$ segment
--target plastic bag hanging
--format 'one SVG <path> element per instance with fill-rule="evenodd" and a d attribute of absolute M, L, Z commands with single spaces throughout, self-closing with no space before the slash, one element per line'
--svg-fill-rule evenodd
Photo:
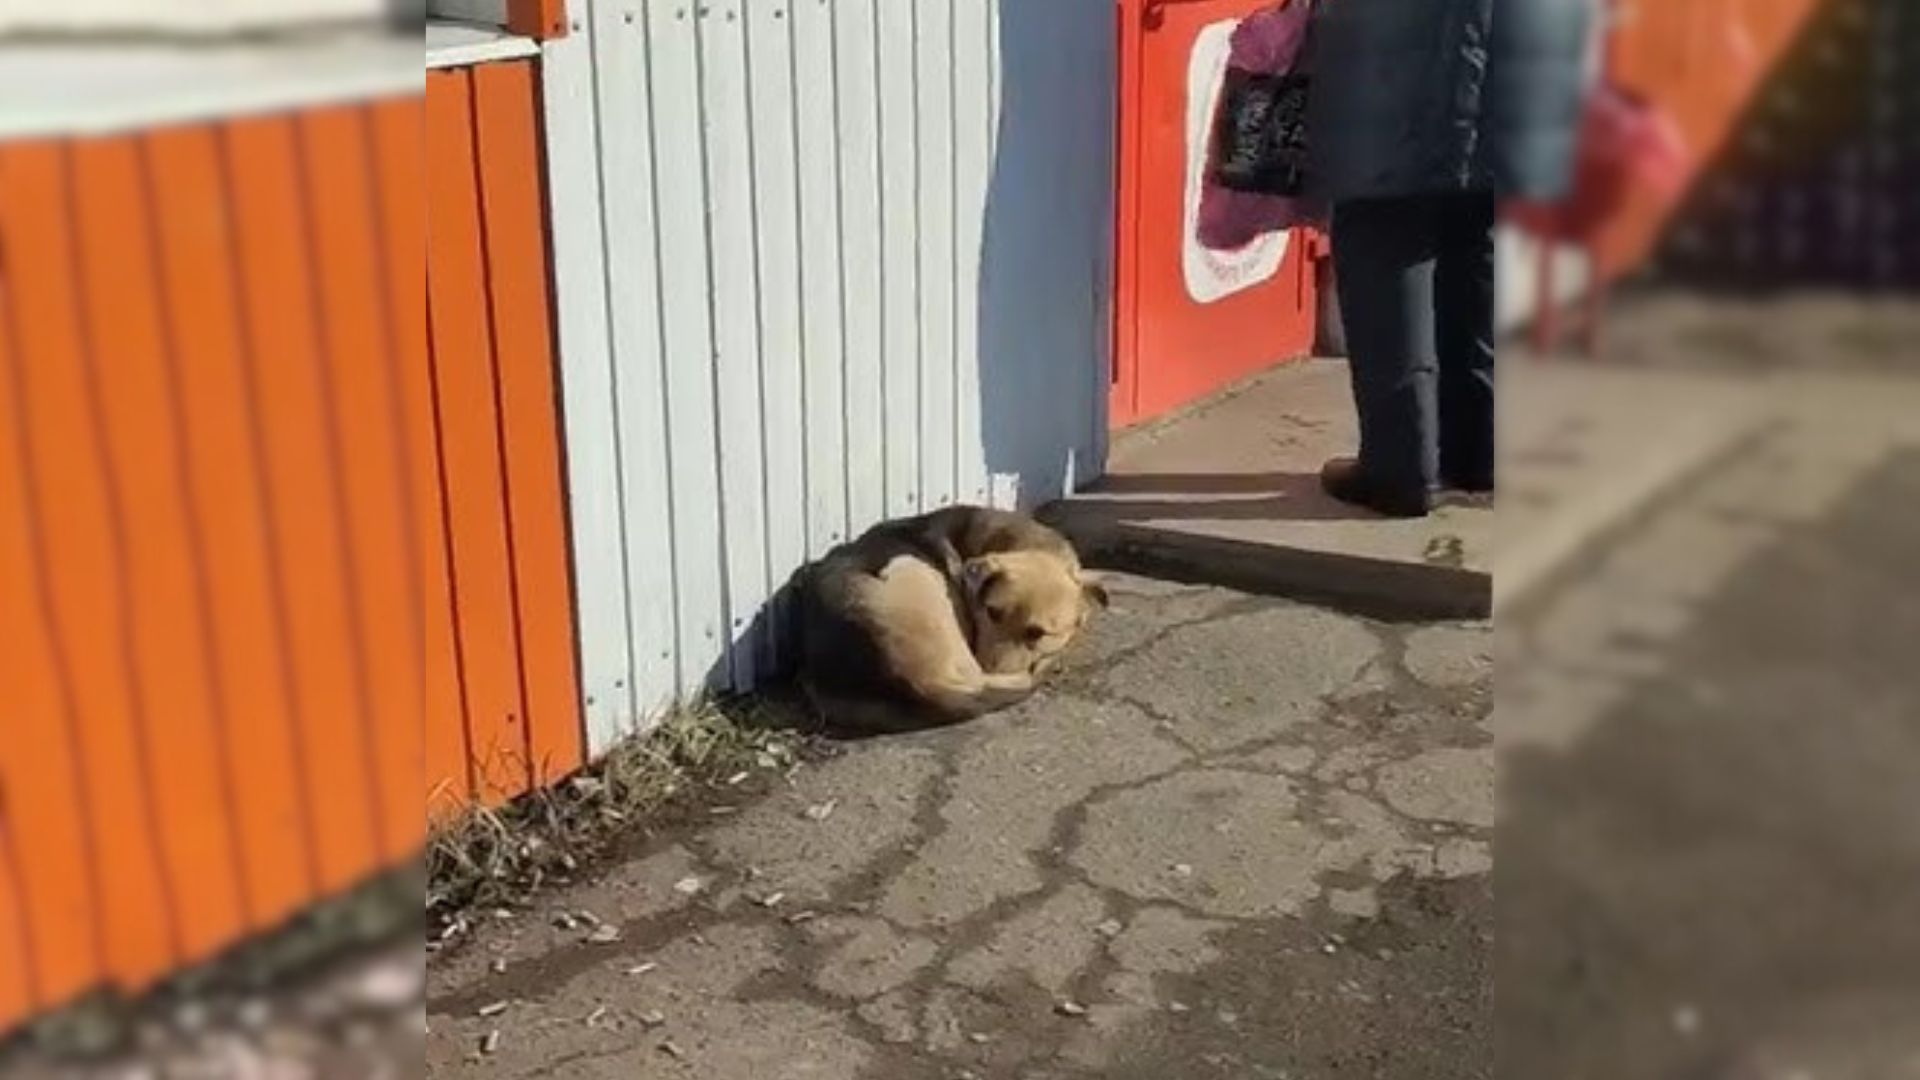
<path fill-rule="evenodd" d="M 1307 107 L 1311 86 L 1304 47 L 1311 17 L 1311 0 L 1291 0 L 1246 17 L 1235 29 L 1217 103 L 1208 166 L 1204 179 L 1197 231 L 1202 244 L 1217 251 L 1241 248 L 1266 233 L 1321 224 L 1325 215 L 1305 194 L 1307 150 Z"/>

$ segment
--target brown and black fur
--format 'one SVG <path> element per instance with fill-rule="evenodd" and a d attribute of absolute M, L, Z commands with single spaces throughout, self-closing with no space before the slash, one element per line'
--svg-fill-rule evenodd
<path fill-rule="evenodd" d="M 792 632 L 797 640 L 801 681 L 816 704 L 836 724 L 870 730 L 898 730 L 961 721 L 1014 704 L 1031 693 L 1037 680 L 1033 671 L 991 672 L 982 669 L 972 650 L 982 615 L 968 590 L 968 563 L 984 557 L 1014 551 L 1046 551 L 1077 577 L 1080 563 L 1071 545 L 1055 531 L 1022 515 L 977 507 L 961 506 L 879 524 L 798 572 L 791 583 Z"/>
<path fill-rule="evenodd" d="M 1078 571 L 1080 564 L 1078 554 L 1070 542 L 1057 531 L 1024 514 L 970 505 L 956 505 L 916 517 L 885 523 L 874 528 L 908 536 L 937 558 L 956 579 L 966 561 L 986 555 L 1018 551 L 1043 551 L 1059 558 Z"/>

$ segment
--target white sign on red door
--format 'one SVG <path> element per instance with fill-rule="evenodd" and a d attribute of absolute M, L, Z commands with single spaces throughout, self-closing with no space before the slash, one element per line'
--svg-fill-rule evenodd
<path fill-rule="evenodd" d="M 1288 231 L 1268 232 L 1236 250 L 1213 250 L 1201 242 L 1199 235 L 1200 213 L 1215 118 L 1231 52 L 1231 39 L 1241 20 L 1236 18 L 1213 23 L 1199 33 L 1190 54 L 1187 93 L 1187 151 L 1183 233 L 1183 275 L 1188 294 L 1196 303 L 1209 304 L 1268 281 L 1276 275 L 1288 251 Z"/>

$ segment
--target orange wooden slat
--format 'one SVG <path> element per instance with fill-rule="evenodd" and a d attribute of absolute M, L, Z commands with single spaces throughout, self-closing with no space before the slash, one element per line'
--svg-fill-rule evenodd
<path fill-rule="evenodd" d="M 30 459 L 35 572 L 45 583 L 37 635 L 57 687 L 23 709 L 25 737 L 38 739 L 37 752 L 56 756 L 56 741 L 71 738 L 77 759 L 63 776 L 51 755 L 45 777 L 66 790 L 23 792 L 23 802 L 34 807 L 35 825 L 22 830 L 22 844 L 36 838 L 42 822 L 55 829 L 78 817 L 88 826 L 83 850 L 91 857 L 104 971 L 139 986 L 168 969 L 179 954 L 172 907 L 160 869 L 155 817 L 137 731 L 132 628 L 127 625 L 130 581 L 120 501 L 125 496 L 112 473 L 99 394 L 101 381 L 113 377 L 112 366 L 93 354 L 81 291 L 67 150 L 55 144 L 9 149 L 4 212 L 12 359 L 19 396 L 15 409 Z M 64 937 L 39 959 L 53 997 L 88 971 Z M 42 849 L 26 854 L 30 876 L 64 873 L 65 858 Z M 35 934 L 61 934 L 66 914 L 48 910 L 44 901 L 35 907 Z"/>
<path fill-rule="evenodd" d="M 13 841 L 14 826 L 7 809 L 5 766 L 0 764 L 0 1038 L 26 1019 L 36 1002 L 29 970 L 32 962 L 19 865 Z"/>
<path fill-rule="evenodd" d="M 218 133 L 210 126 L 171 128 L 148 137 L 146 148 L 152 176 L 152 215 L 159 232 L 161 288 L 167 296 L 192 508 L 201 532 L 218 712 L 222 716 L 241 884 L 251 928 L 274 926 L 313 895 L 307 809 L 299 800 L 299 745 L 294 723 L 291 663 L 280 627 L 264 452 L 267 417 L 256 413 L 239 294 L 236 237 Z"/>
<path fill-rule="evenodd" d="M 234 121 L 227 138 L 253 380 L 264 428 L 270 516 L 279 572 L 277 583 L 293 665 L 300 773 L 317 860 L 318 885 L 329 894 L 358 881 L 380 863 L 361 712 L 369 696 L 363 651 L 348 598 L 353 585 L 340 492 L 335 482 L 342 469 L 330 419 L 332 404 L 322 371 L 307 185 L 293 121 L 282 116 Z"/>
<path fill-rule="evenodd" d="M 433 651 L 440 659 L 428 664 L 430 630 L 424 575 L 427 522 L 439 520 L 432 454 L 424 454 L 420 433 L 425 430 L 430 443 L 430 412 L 416 406 L 431 399 L 427 380 L 423 98 L 400 98 L 369 104 L 363 126 L 371 163 L 385 305 L 396 444 L 401 470 L 401 524 L 405 538 L 405 593 L 411 606 L 409 625 L 409 661 L 415 674 L 414 717 L 403 735 L 389 735 L 388 750 L 397 756 L 390 778 L 410 777 L 411 788 L 391 792 L 410 812 L 394 816 L 406 828 L 394 837 L 403 851 L 418 851 L 426 838 L 426 815 L 421 812 L 420 794 L 425 780 L 425 727 L 433 720 L 420 714 L 435 696 L 434 683 L 454 687 L 450 643 L 443 633 Z M 437 610 L 448 611 L 443 565 Z M 457 703 L 457 690 L 446 699 Z"/>
<path fill-rule="evenodd" d="M 410 587 L 405 458 L 397 418 L 395 355 L 382 286 L 384 252 L 380 249 L 367 111 L 358 106 L 310 111 L 300 120 L 310 184 L 327 372 L 332 384 L 355 581 L 357 623 L 368 673 L 368 699 L 363 717 L 384 856 L 390 860 L 409 855 L 419 839 L 421 777 L 419 761 L 421 683 L 418 656 L 420 606 Z"/>
<path fill-rule="evenodd" d="M 474 798 L 474 769 L 468 745 L 465 692 L 462 682 L 457 610 L 451 573 L 452 560 L 443 461 L 439 456 L 440 429 L 432 369 L 434 355 L 430 347 L 427 364 L 416 374 L 409 372 L 409 413 L 424 409 L 423 419 L 409 423 L 419 429 L 414 441 L 424 441 L 426 471 L 430 473 L 424 509 L 432 512 L 425 519 L 419 547 L 423 558 L 423 595 L 425 666 L 423 754 L 425 773 L 428 824 L 439 822 L 464 809 Z"/>
<path fill-rule="evenodd" d="M 413 530 L 414 592 L 419 598 L 422 622 L 420 653 L 424 683 L 422 702 L 424 779 L 430 817 L 444 816 L 471 798 L 455 636 L 453 600 L 438 455 L 439 440 L 427 339 L 424 105 L 409 101 L 381 103 L 373 112 L 373 135 L 387 263 L 393 269 L 388 283 L 401 382 L 409 488 L 409 527 Z"/>
<path fill-rule="evenodd" d="M 22 387 L 25 373 L 15 354 L 19 328 L 12 228 L 15 215 L 28 211 L 29 190 L 10 174 L 22 151 L 0 148 L 0 606 L 9 616 L 0 620 L 0 685 L 5 685 L 10 712 L 0 744 L 0 891 L 7 894 L 0 904 L 0 945 L 0 1032 L 24 1018 L 27 1007 L 65 1001 L 102 976 L 87 838 L 74 758 L 70 751 L 71 699 L 62 693 L 61 667 L 50 653 L 46 584 L 35 548 L 37 516 L 29 496 L 28 431 Z"/>
<path fill-rule="evenodd" d="M 74 181 L 87 318 L 95 352 L 94 378 L 101 400 L 108 458 L 118 495 L 125 616 L 129 619 L 136 746 L 143 754 L 142 771 L 151 787 L 156 830 L 183 960 L 204 957 L 244 929 L 229 791 L 211 673 L 204 545 L 187 493 L 183 418 L 163 319 L 149 186 L 135 137 L 82 141 L 74 151 Z"/>
<path fill-rule="evenodd" d="M 479 167 L 494 334 L 510 498 L 516 594 L 532 782 L 542 786 L 576 769 L 582 761 L 584 735 L 579 697 L 557 400 L 534 65 L 527 61 L 478 66 L 473 75 Z"/>
<path fill-rule="evenodd" d="M 473 167 L 472 90 L 467 70 L 429 73 L 427 93 L 429 310 L 444 482 L 468 745 L 479 798 L 495 802 L 524 791 L 528 778 L 509 563 L 507 526 L 480 208 Z"/>
<path fill-rule="evenodd" d="M 165 878 L 179 927 L 181 959 L 197 959 L 228 943 L 247 927 L 240 899 L 240 861 L 234 837 L 221 714 L 212 681 L 205 549 L 190 497 L 171 319 L 161 308 L 152 189 L 134 137 L 81 143 L 75 152 L 75 179 L 88 310 L 106 419 L 109 458 L 123 496 L 134 664 L 134 699 L 154 805 Z"/>

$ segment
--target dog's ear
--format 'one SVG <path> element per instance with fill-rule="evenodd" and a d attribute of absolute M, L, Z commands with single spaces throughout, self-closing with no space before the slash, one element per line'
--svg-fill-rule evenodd
<path fill-rule="evenodd" d="M 1104 610 L 1109 608 L 1110 600 L 1109 595 L 1103 583 L 1096 579 L 1083 579 L 1082 584 L 1082 591 L 1085 598 L 1090 604 Z"/>

